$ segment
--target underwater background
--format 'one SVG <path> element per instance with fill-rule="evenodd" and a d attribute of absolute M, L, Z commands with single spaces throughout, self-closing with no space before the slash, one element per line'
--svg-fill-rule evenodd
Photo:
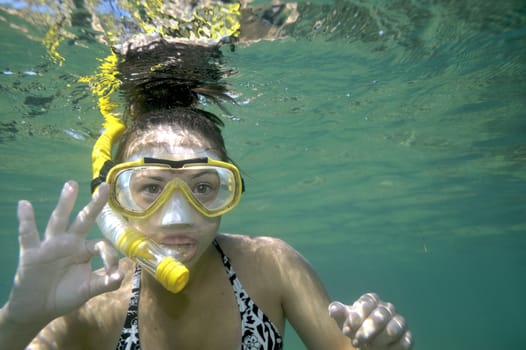
<path fill-rule="evenodd" d="M 351 303 L 365 292 L 373 291 L 394 304 L 407 321 L 413 333 L 417 350 L 523 349 L 526 342 L 526 54 L 526 2 L 519 0 L 487 1 L 353 0 L 297 3 L 298 19 L 281 30 L 279 39 L 240 44 L 234 53 L 225 49 L 226 64 L 239 72 L 227 80 L 239 104 L 227 106 L 229 114 L 208 106 L 225 120 L 224 135 L 231 155 L 243 172 L 248 189 L 237 209 L 223 218 L 222 231 L 280 237 L 292 245 L 312 263 L 333 299 Z M 87 86 L 77 82 L 80 76 L 91 74 L 109 52 L 106 46 L 93 39 L 93 30 L 79 21 L 59 49 L 66 59 L 61 66 L 52 62 L 41 42 L 48 28 L 17 11 L 27 5 L 24 1 L 0 0 L 0 249 L 0 303 L 6 302 L 18 260 L 16 202 L 26 198 L 34 204 L 40 229 L 44 229 L 64 181 L 75 178 L 83 188 L 77 208 L 89 199 L 90 153 L 103 121 Z M 290 326 L 285 337 L 285 350 L 305 349 Z M 100 237 L 95 227 L 89 236 Z M 266 1 L 252 3 L 265 7 Z"/>

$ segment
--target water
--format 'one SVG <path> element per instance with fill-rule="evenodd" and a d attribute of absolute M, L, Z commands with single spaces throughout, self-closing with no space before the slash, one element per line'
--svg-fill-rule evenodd
<path fill-rule="evenodd" d="M 222 231 L 281 237 L 295 247 L 311 261 L 333 298 L 350 302 L 366 291 L 374 291 L 394 303 L 407 320 L 416 337 L 416 349 L 521 349 L 526 340 L 526 327 L 522 319 L 526 309 L 526 89 L 526 5 L 519 1 L 483 2 L 377 1 L 369 2 L 354 1 L 299 6 L 305 16 L 287 29 L 288 39 L 257 43 L 227 54 L 229 64 L 240 72 L 228 82 L 240 94 L 238 106 L 229 106 L 233 118 L 226 118 L 225 136 L 231 155 L 243 170 L 248 189 L 239 208 L 224 218 Z M 76 178 L 84 189 L 81 200 L 87 200 L 90 169 L 89 154 L 102 120 L 86 88 L 75 83 L 78 76 L 91 73 L 108 51 L 96 42 L 80 41 L 62 45 L 66 60 L 61 67 L 50 64 L 44 49 L 36 41 L 46 30 L 0 10 L 1 41 L 0 74 L 0 181 L 2 187 L 0 242 L 2 247 L 0 289 L 1 300 L 6 300 L 17 261 L 16 201 L 22 197 L 34 202 L 40 227 L 44 226 L 64 180 Z M 286 349 L 304 349 L 291 328 L 286 329 Z"/>

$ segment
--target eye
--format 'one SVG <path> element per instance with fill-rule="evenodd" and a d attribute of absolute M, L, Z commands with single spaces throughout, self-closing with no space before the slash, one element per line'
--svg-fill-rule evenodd
<path fill-rule="evenodd" d="M 158 194 L 162 191 L 162 187 L 160 185 L 156 184 L 151 184 L 143 187 L 142 191 L 148 194 Z"/>
<path fill-rule="evenodd" d="M 164 189 L 163 185 L 158 183 L 152 182 L 145 182 L 141 183 L 136 183 L 130 190 L 131 199 L 135 202 L 135 205 L 139 208 L 144 209 L 153 203 L 160 195 Z"/>
<path fill-rule="evenodd" d="M 207 183 L 199 183 L 194 186 L 193 191 L 196 194 L 202 195 L 206 195 L 210 193 L 212 190 L 213 189 L 211 185 Z"/>

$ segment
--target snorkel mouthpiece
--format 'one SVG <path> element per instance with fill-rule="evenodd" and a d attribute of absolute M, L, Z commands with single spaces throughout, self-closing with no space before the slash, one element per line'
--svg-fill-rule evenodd
<path fill-rule="evenodd" d="M 151 240 L 146 238 L 138 232 L 130 228 L 117 238 L 116 245 L 120 251 L 124 252 L 125 256 L 133 257 L 138 261 L 168 290 L 173 293 L 178 293 L 185 287 L 189 279 L 189 271 L 184 265 L 170 256 L 166 256 L 164 252 Z"/>
<path fill-rule="evenodd" d="M 182 264 L 171 257 L 164 257 L 161 261 L 157 266 L 155 273 L 156 279 L 161 282 L 164 287 L 173 293 L 177 293 L 181 291 L 185 287 L 188 282 L 189 278 L 189 272 L 187 268 Z"/>

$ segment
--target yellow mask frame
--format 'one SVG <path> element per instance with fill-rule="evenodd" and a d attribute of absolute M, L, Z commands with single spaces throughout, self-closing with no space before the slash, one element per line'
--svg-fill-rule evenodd
<path fill-rule="evenodd" d="M 147 158 L 142 158 L 138 160 L 119 164 L 111 168 L 108 173 L 107 181 L 110 186 L 109 204 L 112 209 L 126 217 L 132 219 L 146 219 L 162 207 L 177 189 L 183 193 L 188 202 L 200 213 L 205 216 L 210 218 L 220 216 L 235 208 L 241 199 L 241 195 L 244 190 L 244 185 L 243 180 L 237 167 L 233 164 L 212 159 L 207 157 L 175 161 L 163 159 Z M 146 166 L 159 169 L 187 169 L 207 167 L 212 167 L 226 169 L 233 175 L 228 181 L 227 185 L 232 195 L 230 199 L 223 205 L 215 209 L 209 208 L 198 200 L 184 180 L 177 178 L 169 180 L 157 198 L 147 208 L 142 211 L 137 211 L 123 207 L 118 198 L 118 186 L 116 186 L 117 178 L 125 171 L 136 168 L 142 168 Z"/>

